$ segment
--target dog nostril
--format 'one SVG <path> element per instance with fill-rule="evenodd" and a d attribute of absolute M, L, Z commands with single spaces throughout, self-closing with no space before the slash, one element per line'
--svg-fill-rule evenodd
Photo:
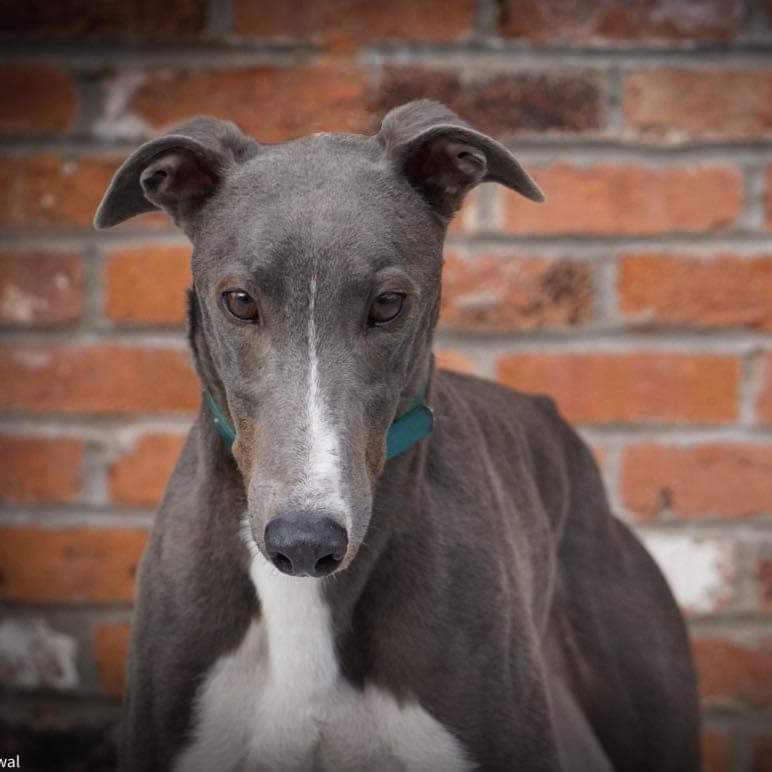
<path fill-rule="evenodd" d="M 334 555 L 330 554 L 321 558 L 315 563 L 314 570 L 314 575 L 318 577 L 324 576 L 333 572 L 341 562 L 341 559 L 336 558 Z"/>
<path fill-rule="evenodd" d="M 293 565 L 291 560 L 286 556 L 280 553 L 275 553 L 272 557 L 272 561 L 277 569 L 284 573 L 291 574 L 293 573 Z"/>

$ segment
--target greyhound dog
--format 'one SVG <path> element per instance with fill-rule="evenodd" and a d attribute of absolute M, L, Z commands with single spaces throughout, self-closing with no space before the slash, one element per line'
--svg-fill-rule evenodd
<path fill-rule="evenodd" d="M 420 100 L 389 112 L 375 136 L 322 133 L 279 144 L 260 144 L 226 121 L 197 117 L 135 151 L 118 170 L 95 216 L 100 229 L 158 207 L 171 215 L 193 244 L 188 333 L 205 396 L 156 518 L 140 572 L 125 705 L 123 771 L 226 772 L 268 770 L 462 770 L 688 772 L 699 769 L 697 700 L 685 626 L 663 577 L 629 529 L 611 515 L 593 457 L 547 397 L 525 395 L 476 378 L 435 370 L 431 350 L 439 308 L 443 243 L 449 221 L 471 187 L 492 180 L 538 202 L 542 193 L 507 149 L 437 103 Z"/>

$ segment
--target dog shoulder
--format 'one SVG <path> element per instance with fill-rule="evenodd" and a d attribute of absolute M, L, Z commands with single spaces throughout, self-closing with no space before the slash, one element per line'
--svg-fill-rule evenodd
<path fill-rule="evenodd" d="M 463 402 L 484 423 L 490 423 L 506 429 L 512 429 L 525 434 L 529 440 L 562 447 L 570 447 L 582 441 L 560 411 L 554 399 L 546 394 L 528 393 L 471 375 L 441 370 L 439 374 L 444 390 L 451 392 L 457 402 Z"/>
<path fill-rule="evenodd" d="M 603 488 L 596 460 L 589 446 L 562 414 L 555 400 L 548 395 L 527 393 L 473 376 L 441 371 L 443 389 L 453 394 L 453 401 L 467 409 L 456 408 L 457 414 L 466 416 L 477 424 L 493 457 L 504 463 L 514 464 L 518 459 L 526 465 L 548 509 L 556 514 L 564 509 L 572 488 L 586 485 L 601 493 Z"/>

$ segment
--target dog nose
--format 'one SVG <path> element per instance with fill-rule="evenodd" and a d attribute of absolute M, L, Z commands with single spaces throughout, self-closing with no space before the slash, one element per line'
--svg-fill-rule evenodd
<path fill-rule="evenodd" d="M 300 511 L 281 514 L 268 523 L 264 534 L 266 549 L 269 558 L 277 569 L 289 575 L 321 577 L 332 573 L 344 558 L 348 543 L 347 535 L 345 529 L 329 516 Z"/>

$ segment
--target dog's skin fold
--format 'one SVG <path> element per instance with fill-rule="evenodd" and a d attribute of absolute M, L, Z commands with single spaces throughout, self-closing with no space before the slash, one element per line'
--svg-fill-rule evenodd
<path fill-rule="evenodd" d="M 340 569 L 326 579 L 283 578 L 288 593 L 312 582 L 329 627 L 338 678 L 328 691 L 291 710 L 320 730 L 302 760 L 260 757 L 261 743 L 246 738 L 243 750 L 222 749 L 223 770 L 336 768 L 326 761 L 326 710 L 370 694 L 396 722 L 411 709 L 433 737 L 459 751 L 459 769 L 546 771 L 691 772 L 699 769 L 697 699 L 685 625 L 658 568 L 625 524 L 612 517 L 593 456 L 546 397 L 524 395 L 489 382 L 434 369 L 430 346 L 438 312 L 442 244 L 449 219 L 471 187 L 485 180 L 500 182 L 537 201 L 542 194 L 507 150 L 435 103 L 420 102 L 392 111 L 376 136 L 322 135 L 264 147 L 221 120 L 199 118 L 140 148 L 119 171 L 96 216 L 101 228 L 157 207 L 172 215 L 194 244 L 189 333 L 199 376 L 240 433 L 232 454 L 203 405 L 168 486 L 141 567 L 128 677 L 121 768 L 125 772 L 195 769 L 193 749 L 205 741 L 207 685 L 225 662 L 249 662 L 245 641 L 255 636 L 255 656 L 270 661 L 277 653 L 261 642 L 273 569 L 265 558 L 264 527 L 291 506 L 308 512 L 323 506 L 348 532 L 348 553 Z M 436 421 L 432 437 L 386 463 L 383 451 L 387 426 L 426 385 Z M 389 331 L 358 333 L 373 279 L 406 295 L 405 309 Z M 235 327 L 217 305 L 223 287 L 248 281 L 261 299 L 261 326 Z M 373 768 L 442 769 L 435 765 L 392 734 L 377 737 Z M 260 698 L 259 683 L 239 685 L 239 721 Z M 294 620 L 315 641 L 311 616 Z M 272 683 L 279 696 L 299 687 Z M 298 693 L 317 695 L 307 682 Z"/>

